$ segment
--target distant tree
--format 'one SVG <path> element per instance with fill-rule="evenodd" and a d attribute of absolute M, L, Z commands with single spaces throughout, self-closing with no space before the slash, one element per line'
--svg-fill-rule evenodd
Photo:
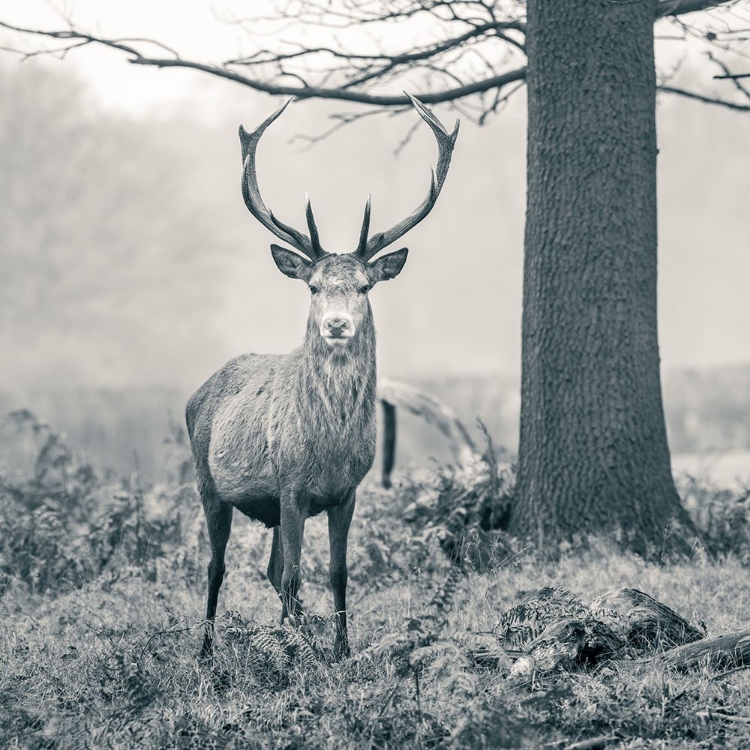
<path fill-rule="evenodd" d="M 186 128 L 175 134 L 168 124 L 148 129 L 130 120 L 98 111 L 81 80 L 39 67 L 10 65 L 3 59 L 0 72 L 0 166 L 0 225 L 3 234 L 0 249 L 0 349 L 3 353 L 0 388 L 59 386 L 72 383 L 163 382 L 173 379 L 175 367 L 166 374 L 163 356 L 189 350 L 188 339 L 203 330 L 206 341 L 216 338 L 204 310 L 211 303 L 206 291 L 206 247 L 212 247 L 212 268 L 219 273 L 216 258 L 227 246 L 208 215 L 221 209 L 222 197 L 207 212 L 190 180 L 194 164 L 186 164 L 180 144 Z"/>
<path fill-rule="evenodd" d="M 449 102 L 481 124 L 526 82 L 528 93 L 528 191 L 525 249 L 521 424 L 518 485 L 509 529 L 545 545 L 587 533 L 617 532 L 624 546 L 648 556 L 688 550 L 693 529 L 680 504 L 672 478 L 661 395 L 656 304 L 656 167 L 655 98 L 657 90 L 743 111 L 750 111 L 750 91 L 742 84 L 748 69 L 733 73 L 731 65 L 743 60 L 750 10 L 748 1 L 656 0 L 402 0 L 387 3 L 369 0 L 284 2 L 271 18 L 230 19 L 254 33 L 263 25 L 287 23 L 287 34 L 315 24 L 326 41 L 311 47 L 304 37 L 214 65 L 186 60 L 162 46 L 156 56 L 145 54 L 145 44 L 93 35 L 73 27 L 58 32 L 6 27 L 27 35 L 53 37 L 67 47 L 102 44 L 126 53 L 132 64 L 197 69 L 267 93 L 403 108 L 409 103 L 405 96 L 381 92 L 391 83 L 407 86 L 426 103 Z M 705 46 L 724 88 L 719 95 L 680 86 L 674 71 L 655 73 L 654 21 L 658 38 Z M 372 111 L 339 114 L 336 128 Z M 415 44 L 414 35 L 393 33 L 401 28 L 420 33 Z"/>

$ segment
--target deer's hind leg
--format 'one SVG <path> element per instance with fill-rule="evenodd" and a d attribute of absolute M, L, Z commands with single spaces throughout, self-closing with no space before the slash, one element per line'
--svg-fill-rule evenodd
<path fill-rule="evenodd" d="M 203 496 L 203 506 L 206 519 L 212 554 L 211 560 L 208 566 L 208 586 L 206 616 L 206 624 L 203 645 L 201 651 L 201 658 L 211 654 L 213 642 L 214 622 L 217 606 L 219 591 L 223 581 L 225 570 L 225 551 L 230 536 L 233 510 L 233 506 L 220 500 L 213 492 L 207 493 Z"/>

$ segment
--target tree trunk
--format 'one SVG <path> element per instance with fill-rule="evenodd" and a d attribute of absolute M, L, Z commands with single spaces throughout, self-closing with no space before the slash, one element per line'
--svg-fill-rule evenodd
<path fill-rule="evenodd" d="M 511 533 L 531 538 L 542 546 L 583 534 L 615 534 L 624 546 L 648 557 L 687 549 L 686 536 L 693 528 L 680 504 L 672 478 L 661 394 L 657 329 L 657 274 L 655 77 L 653 42 L 654 0 L 528 0 L 528 199 L 526 220 L 522 352 L 522 398 L 517 497 L 510 523 Z"/>

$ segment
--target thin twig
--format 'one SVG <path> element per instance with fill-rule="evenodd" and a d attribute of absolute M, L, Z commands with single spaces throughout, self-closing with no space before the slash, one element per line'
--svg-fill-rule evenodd
<path fill-rule="evenodd" d="M 657 90 L 665 93 L 669 93 L 678 95 L 701 102 L 724 107 L 736 111 L 750 112 L 750 105 L 739 104 L 731 101 L 707 96 L 694 92 L 688 90 L 670 86 L 658 85 Z"/>

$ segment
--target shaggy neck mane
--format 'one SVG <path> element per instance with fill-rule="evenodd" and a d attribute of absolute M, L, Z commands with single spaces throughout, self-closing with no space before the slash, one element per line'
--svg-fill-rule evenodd
<path fill-rule="evenodd" d="M 303 356 L 297 382 L 297 403 L 305 424 L 329 424 L 337 433 L 348 432 L 348 427 L 362 419 L 363 411 L 367 414 L 374 411 L 376 392 L 376 362 L 375 333 L 371 310 L 369 308 L 357 334 L 345 347 L 332 347 L 324 341 L 314 320 L 308 319 L 306 335 L 303 347 Z"/>

